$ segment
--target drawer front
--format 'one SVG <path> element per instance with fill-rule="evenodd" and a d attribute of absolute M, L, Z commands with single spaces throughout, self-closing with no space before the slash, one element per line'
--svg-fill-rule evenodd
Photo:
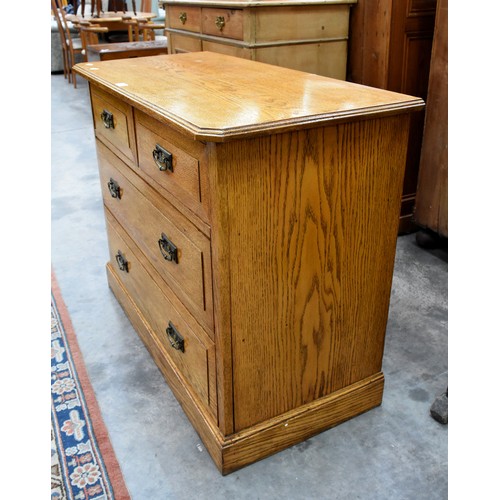
<path fill-rule="evenodd" d="M 195 37 L 189 36 L 183 36 L 175 33 L 168 32 L 169 46 L 169 52 L 173 54 L 180 53 L 198 52 L 202 50 L 201 39 Z"/>
<path fill-rule="evenodd" d="M 271 47 L 266 47 L 255 49 L 255 60 L 261 62 L 321 75 L 336 79 L 345 80 L 346 76 L 347 52 L 347 41 L 335 41 L 333 42 Z"/>
<path fill-rule="evenodd" d="M 132 107 L 109 94 L 94 87 L 91 87 L 92 110 L 94 119 L 95 135 L 109 147 L 114 152 L 128 163 L 134 164 L 136 160 L 135 139 L 133 123 L 133 114 Z"/>
<path fill-rule="evenodd" d="M 183 5 L 179 6 L 167 6 L 167 12 L 168 26 L 171 28 L 184 30 L 194 32 L 200 32 L 201 28 L 201 10 L 199 7 Z"/>
<path fill-rule="evenodd" d="M 213 330 L 211 265 L 210 258 L 210 241 L 194 225 L 141 179 L 101 144 L 97 143 L 99 166 L 104 204 L 125 229 L 156 270 L 166 283 L 200 322 Z"/>
<path fill-rule="evenodd" d="M 246 59 L 252 59 L 252 54 L 254 51 L 254 49 L 239 47 L 234 45 L 203 40 L 202 47 L 203 47 L 203 51 L 207 51 L 219 53 Z"/>
<path fill-rule="evenodd" d="M 253 12 L 255 16 L 254 24 L 258 27 L 255 31 L 255 42 L 260 43 L 272 42 L 320 40 L 335 38 L 348 38 L 350 5 L 330 5 L 316 5 L 276 7 L 257 7 Z"/>
<path fill-rule="evenodd" d="M 200 168 L 203 162 L 205 153 L 204 146 L 198 142 L 187 139 L 165 125 L 146 115 L 138 112 L 136 116 L 136 125 L 139 173 L 151 183 L 151 179 L 167 192 L 168 199 L 179 208 L 179 202 L 198 214 L 203 213 L 207 219 L 205 206 L 206 200 L 205 189 L 202 189 L 202 180 L 200 174 Z"/>
<path fill-rule="evenodd" d="M 239 40 L 243 40 L 243 10 L 210 8 L 202 8 L 202 32 L 205 34 L 217 36 Z"/>
<path fill-rule="evenodd" d="M 106 210 L 106 220 L 108 231 L 108 240 L 110 255 L 110 264 L 124 285 L 132 299 L 141 312 L 155 334 L 157 342 L 161 344 L 162 349 L 171 361 L 189 382 L 196 393 L 216 416 L 215 367 L 215 350 L 214 345 L 194 319 L 189 318 L 189 313 L 183 309 L 178 310 L 164 294 L 145 269 L 131 248 L 132 244 L 111 214 Z"/>

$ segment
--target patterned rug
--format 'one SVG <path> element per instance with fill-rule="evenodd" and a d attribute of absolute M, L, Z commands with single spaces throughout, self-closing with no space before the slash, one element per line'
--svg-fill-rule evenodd
<path fill-rule="evenodd" d="M 52 499 L 99 500 L 125 500 L 130 498 L 115 456 L 90 383 L 67 310 L 62 298 L 56 279 L 53 274 L 52 280 L 51 329 L 51 352 L 52 448 L 51 453 Z"/>

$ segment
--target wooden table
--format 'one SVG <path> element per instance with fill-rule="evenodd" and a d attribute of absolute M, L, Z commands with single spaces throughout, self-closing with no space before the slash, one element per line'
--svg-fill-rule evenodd
<path fill-rule="evenodd" d="M 87 46 L 88 58 L 89 61 L 109 60 L 118 59 L 140 57 L 164 54 L 168 53 L 167 41 L 163 39 L 161 40 L 156 40 L 133 42 L 127 42 L 91 45 Z"/>
<path fill-rule="evenodd" d="M 89 22 L 94 25 L 108 28 L 108 31 L 128 31 L 128 24 L 124 21 L 138 19 L 145 19 L 150 20 L 157 16 L 157 14 L 153 12 L 137 12 L 135 15 L 133 11 L 121 12 L 105 12 L 100 14 L 100 17 L 95 17 L 90 14 L 84 16 L 78 15 L 68 15 L 67 19 L 77 26 L 83 22 Z"/>

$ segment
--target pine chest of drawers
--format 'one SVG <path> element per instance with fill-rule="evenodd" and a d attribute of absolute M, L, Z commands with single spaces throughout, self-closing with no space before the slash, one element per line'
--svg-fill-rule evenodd
<path fill-rule="evenodd" d="M 300 441 L 380 404 L 383 390 L 382 357 L 391 286 L 410 112 L 424 106 L 420 99 L 224 55 L 204 52 L 78 64 L 75 70 L 89 81 L 110 253 L 107 269 L 109 284 L 223 474 L 229 472 Z"/>
<path fill-rule="evenodd" d="M 358 0 L 264 0 L 167 0 L 162 3 L 166 13 L 166 34 L 168 38 L 169 54 L 199 51 L 211 51 L 276 65 L 339 79 L 345 79 L 346 71 L 350 8 Z"/>

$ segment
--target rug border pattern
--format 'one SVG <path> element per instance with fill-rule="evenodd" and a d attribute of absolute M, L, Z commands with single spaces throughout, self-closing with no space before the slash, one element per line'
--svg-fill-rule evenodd
<path fill-rule="evenodd" d="M 117 460 L 112 447 L 107 430 L 101 416 L 100 410 L 86 370 L 73 326 L 54 273 L 52 271 L 51 284 L 52 314 L 60 325 L 63 347 L 66 347 L 65 352 L 70 376 L 65 378 L 65 383 L 72 379 L 76 403 L 74 410 L 79 409 L 73 415 L 76 420 L 75 431 L 85 430 L 85 438 L 88 442 L 88 455 L 93 459 L 84 463 L 85 474 L 93 474 L 100 479 L 94 484 L 99 484 L 103 490 L 100 496 L 90 497 L 109 500 L 116 499 L 125 500 L 130 498 Z M 62 438 L 61 429 L 64 424 L 60 419 L 61 415 L 68 425 L 68 411 L 58 412 L 54 404 L 54 394 L 52 394 L 52 423 L 59 452 L 59 462 L 63 472 L 63 480 L 67 490 L 68 498 L 78 499 L 80 495 L 73 493 L 79 491 L 78 487 L 71 486 L 68 476 L 71 466 L 75 472 L 75 461 L 71 456 L 67 457 L 62 446 Z M 88 497 L 86 492 L 82 498 Z"/>

